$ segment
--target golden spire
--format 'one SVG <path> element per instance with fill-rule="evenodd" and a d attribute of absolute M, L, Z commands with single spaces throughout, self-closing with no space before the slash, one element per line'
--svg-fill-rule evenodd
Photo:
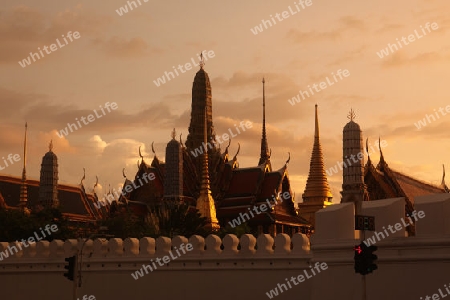
<path fill-rule="evenodd" d="M 199 211 L 202 217 L 207 218 L 207 223 L 206 228 L 210 230 L 215 231 L 220 228 L 216 215 L 216 210 L 214 200 L 211 194 L 209 177 L 208 162 L 207 134 L 207 111 L 205 106 L 204 119 L 204 150 L 202 163 L 201 186 L 200 194 L 198 199 L 196 207 Z"/>
<path fill-rule="evenodd" d="M 306 185 L 305 191 L 303 195 L 304 202 L 309 202 L 308 200 L 318 199 L 323 198 L 319 201 L 323 202 L 327 201 L 331 201 L 332 197 L 331 191 L 328 183 L 326 174 L 324 166 L 324 161 L 323 156 L 322 149 L 319 138 L 318 107 L 316 103 L 315 108 L 315 126 L 314 143 L 310 163 L 310 167 L 309 174 Z"/>
<path fill-rule="evenodd" d="M 27 207 L 26 209 L 28 199 L 27 190 L 26 166 L 27 146 L 27 122 L 25 125 L 24 150 L 23 155 L 23 163 L 22 182 L 20 192 L 20 200 L 19 205 L 22 210 L 27 211 Z"/>
<path fill-rule="evenodd" d="M 317 139 L 318 141 L 319 137 L 319 131 L 318 114 L 318 106 L 316 103 L 315 108 L 315 136 L 314 134 L 315 140 Z M 319 140 L 318 143 L 320 144 Z"/>
<path fill-rule="evenodd" d="M 268 147 L 268 143 L 266 134 L 265 113 L 265 81 L 264 76 L 262 80 L 263 88 L 263 114 L 262 129 L 261 148 L 260 159 L 258 165 L 266 164 L 269 168 L 269 171 L 271 171 L 270 156 L 269 150 Z"/>

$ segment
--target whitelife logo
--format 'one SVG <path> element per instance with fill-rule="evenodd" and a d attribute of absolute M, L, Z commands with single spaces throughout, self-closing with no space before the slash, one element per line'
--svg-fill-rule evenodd
<path fill-rule="evenodd" d="M 191 151 L 191 154 L 195 157 L 196 157 L 203 154 L 203 150 L 207 151 L 207 147 L 209 147 L 209 150 L 213 148 L 212 144 L 208 141 L 206 145 L 203 141 L 201 146 Z M 213 141 L 213 144 L 217 146 L 221 144 L 225 141 L 229 140 L 230 136 L 226 133 L 225 133 L 221 136 L 217 135 L 216 137 L 216 141 Z M 241 129 L 245 132 L 247 127 L 248 129 L 253 127 L 253 126 L 252 122 L 248 121 L 244 124 L 244 121 L 241 121 L 240 124 Z M 237 132 L 236 136 L 233 133 L 231 128 L 228 129 L 229 134 L 230 132 L 231 137 L 235 137 L 239 134 L 241 133 L 239 129 L 235 123 L 234 125 Z M 220 139 L 222 138 L 223 140 Z"/>
<path fill-rule="evenodd" d="M 427 35 L 427 32 L 430 33 L 431 29 L 436 30 L 439 28 L 438 23 L 434 22 L 430 24 L 428 21 L 425 25 L 426 31 L 421 25 L 420 27 L 424 35 L 419 35 L 421 34 L 417 30 L 414 30 L 414 34 L 410 34 L 406 39 L 406 37 L 402 36 L 401 41 L 403 42 L 403 45 L 397 37 L 396 39 L 398 46 L 395 43 L 393 44 L 388 43 L 387 47 L 376 53 L 380 58 L 383 58 L 391 53 L 393 54 L 394 52 L 399 50 L 399 48 L 397 47 L 403 48 L 403 46 L 404 45 L 408 45 L 416 40 L 416 38 L 419 39 Z M 409 42 L 407 42 L 407 38 L 408 39 Z"/>
<path fill-rule="evenodd" d="M 34 63 L 36 61 L 35 56 L 38 60 L 45 56 L 44 55 L 43 50 L 44 50 L 46 54 L 51 54 L 51 53 L 56 51 L 59 49 L 64 47 L 69 44 L 69 43 L 64 35 L 62 35 L 65 44 L 61 44 L 58 37 L 58 39 L 56 39 L 57 45 L 55 44 L 51 44 L 50 47 L 44 46 L 42 50 L 39 46 L 38 49 L 39 53 L 34 53 L 30 52 L 30 56 L 23 60 L 18 62 L 21 67 L 24 68 L 29 65 L 31 64 L 31 59 L 32 59 Z M 75 40 L 80 38 L 80 32 L 76 31 L 72 33 L 70 30 L 67 34 L 67 38 L 72 42 Z M 40 52 L 41 56 L 38 56 Z M 50 49 L 51 51 L 47 50 Z M 59 48 L 57 46 L 58 44 Z"/>
<path fill-rule="evenodd" d="M 9 166 L 13 164 L 15 163 L 13 162 L 19 162 L 21 158 L 19 154 L 14 154 L 14 155 L 10 153 L 6 160 L 3 156 L 2 158 L 3 160 L 4 166 L 3 168 L 1 162 L 0 165 L 0 171 L 4 170 L 5 169 Z M 8 165 L 7 159 L 10 163 Z"/>
<path fill-rule="evenodd" d="M 270 211 L 276 204 L 277 198 L 276 200 L 275 195 L 271 195 L 274 202 L 272 204 L 268 198 L 266 199 L 267 205 L 264 203 L 258 203 L 252 208 L 248 208 L 248 212 L 250 213 L 251 217 L 246 213 L 240 213 L 238 217 L 228 222 L 231 227 L 234 228 L 250 220 L 250 219 L 255 217 L 255 215 L 252 211 L 252 210 L 258 215 L 261 213 L 265 212 L 269 209 Z M 278 196 L 280 200 L 280 205 L 283 201 L 284 200 L 289 199 L 290 195 L 290 193 L 289 192 L 285 192 L 281 195 L 281 191 Z M 259 207 L 260 211 L 258 209 Z"/>
<path fill-rule="evenodd" d="M 283 20 L 288 18 L 291 16 L 296 14 L 308 7 L 312 5 L 312 0 L 308 0 L 304 1 L 303 0 L 299 0 L 298 3 L 294 2 L 296 9 L 293 10 L 291 6 L 287 6 L 289 10 L 284 11 L 280 14 L 281 13 L 276 13 L 275 16 L 279 22 L 283 21 Z M 267 29 L 272 26 L 276 24 L 277 24 L 273 16 L 271 14 L 270 16 L 272 22 L 269 20 L 260 20 L 263 22 L 259 24 L 261 25 L 255 26 L 256 27 L 250 29 L 253 34 L 256 35 L 261 32 L 262 33 L 265 27 L 265 29 Z M 300 10 L 299 4 L 302 8 Z M 273 21 L 273 25 L 272 24 Z"/>
<path fill-rule="evenodd" d="M 384 225 L 383 227 L 383 231 L 381 232 L 374 232 L 374 234 L 371 238 L 367 238 L 364 242 L 364 244 L 368 247 L 375 244 L 376 242 L 390 236 L 387 230 Z M 405 228 L 413 224 L 415 224 L 414 223 L 410 216 L 408 214 L 408 222 L 407 224 L 403 218 L 401 218 L 401 223 L 403 224 L 397 223 L 394 226 L 390 225 L 388 227 L 389 231 L 393 234 L 398 231 L 402 229 L 402 224 L 404 228 Z M 410 214 L 414 219 L 416 222 L 420 219 L 425 217 L 425 214 L 423 210 L 419 211 L 420 212 L 414 211 Z M 385 232 L 386 236 L 382 233 Z"/>
<path fill-rule="evenodd" d="M 346 69 L 342 70 L 340 69 L 337 71 L 335 76 L 334 72 L 331 73 L 333 77 L 334 81 L 330 81 L 330 80 L 328 76 L 325 78 L 327 82 L 323 81 L 318 84 L 314 83 L 311 89 L 311 85 L 308 85 L 308 88 L 311 94 L 311 95 L 307 92 L 309 91 L 304 91 L 300 90 L 298 95 L 290 99 L 288 99 L 288 101 L 293 107 L 296 103 L 300 103 L 303 98 L 304 101 L 305 99 L 305 94 L 308 98 L 314 95 L 314 91 L 319 92 L 322 90 L 326 89 L 328 87 L 333 85 L 339 81 L 336 76 L 338 76 L 341 81 L 345 78 L 349 76 L 350 76 L 350 72 Z M 302 99 L 300 99 L 301 95 Z M 320 89 L 317 88 L 320 87 Z"/>
<path fill-rule="evenodd" d="M 420 297 L 420 300 L 439 300 L 446 297 L 450 295 L 450 283 L 448 287 L 447 284 L 444 284 L 444 287 L 447 293 L 448 294 L 445 294 L 443 293 L 441 288 L 438 289 L 439 293 L 439 294 L 436 293 L 431 296 L 427 295 L 424 297 L 426 298 Z"/>
<path fill-rule="evenodd" d="M 128 13 L 128 9 L 127 5 L 129 6 L 131 12 L 135 7 L 136 8 L 138 8 L 136 1 L 127 1 L 127 3 L 128 4 L 116 10 L 116 11 L 119 16 L 125 15 L 124 14 Z M 137 1 L 139 4 L 139 6 L 142 6 L 141 0 L 138 0 Z M 142 0 L 145 3 L 149 2 L 149 0 Z M 133 9 L 132 3 L 134 6 L 134 8 Z"/>
<path fill-rule="evenodd" d="M 80 120 L 77 119 L 79 118 L 75 118 L 76 121 L 79 127 L 77 127 L 75 123 L 67 123 L 67 127 L 66 127 L 58 132 L 57 131 L 57 135 L 61 138 L 68 135 L 69 133 L 69 128 L 71 133 L 75 131 L 73 130 L 77 130 L 82 127 Z M 95 116 L 98 119 L 107 114 L 104 110 L 104 109 L 101 104 L 100 107 L 99 105 L 101 112 L 102 110 L 103 115 L 98 114 L 96 109 L 93 110 L 94 114 L 89 114 L 86 119 L 86 117 L 83 116 L 80 118 L 84 125 L 88 125 L 90 122 L 94 122 L 96 120 Z M 109 112 L 111 112 L 111 109 L 115 111 L 118 107 L 118 106 L 116 102 L 112 102 L 111 105 L 109 102 L 105 103 L 105 109 Z M 87 122 L 86 121 L 87 118 Z"/>
<path fill-rule="evenodd" d="M 358 163 L 360 161 L 364 158 L 364 152 L 359 152 L 357 155 L 351 154 L 350 157 L 346 157 L 346 161 L 339 161 L 332 167 L 326 170 L 326 172 L 327 176 L 331 176 L 338 173 L 340 167 L 340 170 L 344 170 L 342 169 L 350 166 L 354 163 Z M 375 144 L 376 148 L 380 151 L 380 146 L 384 148 L 388 145 L 386 140 L 382 140 L 379 144 L 379 145 Z M 372 144 L 368 150 L 367 155 L 371 155 L 371 154 L 375 153 L 375 150 Z"/>
<path fill-rule="evenodd" d="M 281 294 L 282 292 L 283 294 L 283 287 L 287 292 L 288 290 L 292 288 L 291 282 L 295 285 L 297 285 L 305 281 L 305 279 L 309 279 L 319 274 L 320 272 L 325 270 L 328 269 L 328 265 L 324 262 L 322 263 L 316 262 L 314 267 L 310 265 L 310 270 L 312 274 L 312 275 L 308 274 L 307 270 L 304 270 L 304 275 L 301 274 L 297 276 L 297 278 L 293 276 L 289 279 L 285 277 L 285 280 L 289 288 L 283 283 L 282 284 L 278 283 L 276 288 L 271 290 L 269 291 L 271 292 L 266 292 L 266 295 L 271 299 L 278 295 L 278 288 Z M 313 270 L 316 269 L 317 273 L 318 274 Z M 297 279 L 298 281 L 295 280 Z"/>
<path fill-rule="evenodd" d="M 11 255 L 13 255 L 12 249 L 13 250 L 14 248 L 15 254 L 19 252 L 17 248 L 18 246 L 21 252 L 22 246 L 27 248 L 30 245 L 36 243 L 36 241 L 39 241 L 45 238 L 46 236 L 43 229 L 39 228 L 41 232 L 42 236 L 41 239 L 37 232 L 34 232 L 34 237 L 32 236 L 27 239 L 28 240 L 23 239 L 22 238 L 21 242 L 16 241 L 16 246 L 11 246 L 10 244 L 4 252 L 0 252 L 0 261 L 1 261 L 5 258 L 9 258 L 8 250 Z M 57 232 L 58 228 L 56 224 L 52 224 L 52 225 L 47 224 L 45 227 L 45 231 L 50 235 Z M 26 242 L 28 241 L 28 245 Z"/>
<path fill-rule="evenodd" d="M 184 68 L 183 70 L 183 65 L 179 64 L 177 68 L 173 66 L 174 73 L 170 71 L 168 72 L 166 71 L 162 77 L 160 77 L 153 81 L 158 88 L 161 85 L 166 83 L 166 77 L 168 82 L 172 79 L 175 79 L 175 77 L 180 75 L 177 70 L 178 69 L 183 74 L 192 69 L 192 66 L 190 62 L 184 64 Z M 199 54 L 197 54 L 198 58 L 198 63 L 195 62 L 194 58 L 191 58 L 191 59 L 193 66 L 200 66 L 203 60 L 203 57 L 207 62 L 208 58 L 212 58 L 216 56 L 213 50 L 211 50 L 206 53 L 206 49 Z"/>
<path fill-rule="evenodd" d="M 436 117 L 438 119 L 440 119 L 440 116 L 436 110 L 435 108 L 434 111 L 435 117 L 432 113 L 431 115 L 427 114 L 426 114 L 424 119 L 420 120 L 416 123 L 414 123 L 414 124 L 419 131 L 422 127 L 425 127 L 433 121 L 433 122 L 436 121 Z M 444 112 L 444 108 L 440 107 L 438 110 L 441 114 L 442 116 L 446 116 L 448 112 L 449 114 L 450 112 L 450 105 L 446 105 L 445 110 L 447 113 Z M 427 122 L 428 120 L 428 124 Z"/>
<path fill-rule="evenodd" d="M 192 244 L 187 242 L 186 246 L 183 242 L 179 247 L 180 249 L 179 249 L 175 246 L 174 245 L 173 250 L 169 251 L 170 256 L 169 258 L 169 255 L 165 255 L 161 260 L 159 257 L 155 259 L 159 266 L 164 266 L 165 264 L 169 264 L 171 260 L 175 260 L 180 257 L 181 257 L 179 250 L 180 250 L 184 253 L 181 254 L 186 254 L 186 249 L 187 251 L 191 251 L 194 249 Z M 136 280 L 137 280 L 145 275 L 146 274 L 148 274 L 149 269 L 151 273 L 153 270 L 157 270 L 157 267 L 152 258 L 151 261 L 152 265 L 142 265 L 141 269 L 136 271 L 130 275 Z M 172 252 L 172 251 L 176 251 L 176 252 L 178 256 L 174 256 Z M 145 270 L 145 274 L 144 273 Z"/>
<path fill-rule="evenodd" d="M 144 184 L 138 174 L 137 178 L 139 182 L 140 185 L 136 185 L 134 181 L 132 181 L 132 185 L 126 185 L 123 190 L 119 193 L 116 189 L 113 189 L 113 192 L 103 196 L 103 199 L 98 201 L 94 203 L 94 206 L 98 209 L 109 204 L 111 202 L 115 200 L 114 196 L 116 196 L 116 199 L 120 199 L 120 195 L 124 196 L 128 193 L 131 193 L 132 191 L 137 189 L 143 186 Z M 149 180 L 153 180 L 156 178 L 154 173 L 149 173 L 151 174 L 144 173 L 141 178 L 145 181 L 146 185 L 149 181 Z"/>

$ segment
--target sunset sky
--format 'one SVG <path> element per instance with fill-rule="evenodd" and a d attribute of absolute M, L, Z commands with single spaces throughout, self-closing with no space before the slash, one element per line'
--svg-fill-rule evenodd
<path fill-rule="evenodd" d="M 291 159 L 288 170 L 297 202 L 301 202 L 308 173 L 314 133 L 314 104 L 319 106 L 320 135 L 327 170 L 342 159 L 342 131 L 351 107 L 356 113 L 356 119 L 372 146 L 380 137 L 388 144 L 382 151 L 391 168 L 433 184 L 440 184 L 443 163 L 450 169 L 448 133 L 450 129 L 450 112 L 418 130 L 414 123 L 450 104 L 450 2 L 442 0 L 417 1 L 413 0 L 381 1 L 312 1 L 312 5 L 297 11 L 293 0 L 267 1 L 148 1 L 121 16 L 115 11 L 128 4 L 125 0 L 95 1 L 60 1 L 2 0 L 0 6 L 0 157 L 22 153 L 24 125 L 28 121 L 27 178 L 38 179 L 42 157 L 48 150 L 48 143 L 53 140 L 53 150 L 58 157 L 60 183 L 78 184 L 86 167 L 86 188 L 91 191 L 97 174 L 103 189 L 123 184 L 122 167 L 130 179 L 136 175 L 139 145 L 148 164 L 154 158 L 150 147 L 154 140 L 157 156 L 163 160 L 173 127 L 186 140 L 190 118 L 192 83 L 198 66 L 157 87 L 154 82 L 174 67 L 198 60 L 197 55 L 202 50 L 213 51 L 215 56 L 207 60 L 204 69 L 209 75 L 212 87 L 213 118 L 216 134 L 221 135 L 242 121 L 253 121 L 253 127 L 232 139 L 230 154 L 235 155 L 238 141 L 242 148 L 238 158 L 241 168 L 255 166 L 259 159 L 262 113 L 262 76 L 266 78 L 266 107 L 267 133 L 273 169 L 281 168 L 291 152 Z M 339 70 L 347 70 L 351 75 L 293 106 L 287 101 L 311 85 L 318 84 Z M 107 102 L 116 102 L 118 108 L 62 138 L 56 134 L 77 118 L 86 117 Z M 23 68 L 18 63 L 40 48 L 54 44 L 70 31 L 79 31 L 80 37 Z M 380 59 L 377 52 L 414 33 L 415 29 L 421 37 Z M 251 29 L 287 10 L 288 17 L 255 35 Z M 328 178 L 336 204 L 340 201 L 342 171 Z M 0 174 L 21 175 L 22 160 L 2 170 Z M 423 34 L 427 22 L 437 24 L 439 28 Z M 377 164 L 380 155 L 373 153 L 370 158 Z M 291 15 L 289 6 L 297 13 Z"/>

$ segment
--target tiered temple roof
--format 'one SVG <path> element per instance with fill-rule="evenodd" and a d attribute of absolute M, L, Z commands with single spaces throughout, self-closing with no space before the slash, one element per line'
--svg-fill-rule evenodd
<path fill-rule="evenodd" d="M 223 153 L 216 143 L 212 117 L 212 94 L 208 75 L 204 70 L 202 66 L 195 76 L 192 91 L 192 107 L 189 134 L 185 144 L 182 148 L 183 154 L 183 194 L 181 200 L 195 206 L 201 193 L 205 169 L 209 178 L 211 195 L 214 200 L 215 210 L 221 226 L 226 226 L 229 221 L 238 217 L 240 213 L 248 212 L 248 209 L 277 199 L 276 204 L 273 209 L 257 215 L 247 222 L 255 231 L 274 234 L 284 232 L 291 234 L 300 231 L 307 231 L 310 225 L 306 220 L 298 216 L 295 207 L 294 196 L 291 190 L 287 168 L 288 162 L 279 170 L 273 172 L 270 160 L 270 153 L 267 140 L 265 124 L 265 82 L 263 78 L 263 120 L 261 146 L 261 153 L 258 166 L 247 168 L 239 168 L 237 157 L 240 147 L 234 157 L 230 161 L 228 152 L 229 144 Z M 121 198 L 121 202 L 134 207 L 140 207 L 139 212 L 145 215 L 146 205 L 157 205 L 163 201 L 164 188 L 167 184 L 166 179 L 175 175 L 166 173 L 165 163 L 159 160 L 155 155 L 152 163 L 149 167 L 142 159 L 135 177 L 135 181 L 145 173 L 154 173 L 155 179 Z M 197 149 L 203 149 L 203 153 L 207 147 L 207 155 L 195 155 Z M 280 194 L 290 195 L 281 201 Z M 206 170 L 203 158 L 207 157 L 207 166 Z"/>

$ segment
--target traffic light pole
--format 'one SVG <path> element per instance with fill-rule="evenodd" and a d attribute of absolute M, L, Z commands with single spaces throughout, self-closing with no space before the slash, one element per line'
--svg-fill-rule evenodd
<path fill-rule="evenodd" d="M 367 300 L 366 282 L 366 275 L 362 275 L 362 300 Z M 362 230 L 362 243 L 365 239 L 365 230 Z"/>
<path fill-rule="evenodd" d="M 73 285 L 73 295 L 72 300 L 77 300 L 77 284 L 78 280 L 77 276 L 74 276 Z M 77 274 L 78 264 L 77 262 L 75 265 L 75 274 Z M 76 254 L 77 260 L 78 263 L 78 250 Z"/>

